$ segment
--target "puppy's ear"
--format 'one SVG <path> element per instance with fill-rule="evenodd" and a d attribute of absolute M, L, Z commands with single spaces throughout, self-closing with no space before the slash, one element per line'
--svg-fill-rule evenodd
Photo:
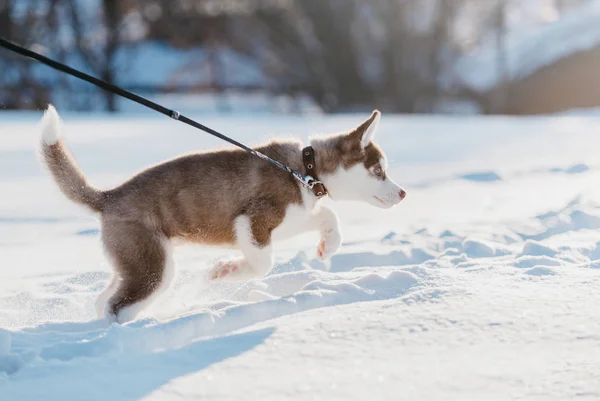
<path fill-rule="evenodd" d="M 381 114 L 379 110 L 374 110 L 371 115 L 367 120 L 350 132 L 350 137 L 354 140 L 359 142 L 362 149 L 366 148 L 373 140 L 379 124 L 381 118 Z"/>

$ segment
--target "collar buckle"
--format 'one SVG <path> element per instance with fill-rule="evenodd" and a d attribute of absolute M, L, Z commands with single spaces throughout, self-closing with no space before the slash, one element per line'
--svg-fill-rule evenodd
<path fill-rule="evenodd" d="M 316 197 L 320 198 L 327 195 L 328 193 L 324 185 L 317 177 L 317 169 L 316 167 L 314 149 L 310 146 L 302 149 L 303 159 L 303 163 L 305 167 L 305 176 L 301 177 L 301 181 L 305 187 L 311 190 Z"/>

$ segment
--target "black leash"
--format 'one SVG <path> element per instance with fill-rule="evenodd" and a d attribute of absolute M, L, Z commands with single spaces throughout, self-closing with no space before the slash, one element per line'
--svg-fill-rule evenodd
<path fill-rule="evenodd" d="M 62 72 L 97 86 L 104 90 L 128 99 L 154 110 L 171 118 L 189 125 L 221 139 L 236 146 L 261 159 L 289 173 L 306 187 L 310 189 L 318 182 L 309 176 L 305 176 L 293 170 L 289 167 L 259 152 L 250 148 L 243 144 L 193 120 L 181 114 L 177 111 L 169 109 L 163 106 L 100 79 L 94 77 L 75 69 L 11 42 L 3 38 L 0 38 L 0 46 L 23 56 L 31 58 L 48 66 Z"/>

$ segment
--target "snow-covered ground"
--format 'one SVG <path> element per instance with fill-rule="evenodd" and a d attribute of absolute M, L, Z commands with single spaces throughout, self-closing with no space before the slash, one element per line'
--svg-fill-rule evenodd
<path fill-rule="evenodd" d="M 578 115 L 523 119 L 501 118 L 384 117 L 378 139 L 388 153 L 392 176 L 407 188 L 408 198 L 394 210 L 380 210 L 362 204 L 337 203 L 346 239 L 340 253 L 334 257 L 328 270 L 315 259 L 316 234 L 308 234 L 277 245 L 277 268 L 266 278 L 237 285 L 209 285 L 204 277 L 210 263 L 229 251 L 191 246 L 177 248 L 179 274 L 175 287 L 137 321 L 121 327 L 94 321 L 93 301 L 109 280 L 110 268 L 100 249 L 97 221 L 60 195 L 36 160 L 39 114 L 0 114 L 0 401 L 39 400 L 238 400 L 242 399 L 379 400 L 600 400 L 600 319 L 600 161 L 600 119 Z M 180 153 L 223 144 L 217 140 L 162 117 L 86 117 L 66 114 L 65 119 L 68 142 L 89 179 L 99 185 L 113 185 L 146 165 Z M 361 122 L 365 115 L 317 117 L 202 117 L 202 122 L 251 144 L 283 132 L 304 138 L 310 133 L 343 130 Z"/>

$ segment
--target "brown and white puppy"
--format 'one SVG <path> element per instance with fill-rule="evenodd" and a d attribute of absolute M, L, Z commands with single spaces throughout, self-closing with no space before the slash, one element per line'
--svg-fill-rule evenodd
<path fill-rule="evenodd" d="M 243 257 L 218 261 L 209 272 L 209 280 L 242 280 L 265 275 L 273 267 L 272 241 L 312 230 L 320 230 L 319 257 L 328 260 L 341 246 L 339 220 L 335 212 L 321 203 L 310 190 L 303 187 L 289 174 L 241 150 L 221 150 L 187 154 L 145 169 L 124 183 L 112 189 L 101 190 L 88 183 L 60 137 L 60 119 L 54 108 L 50 105 L 42 120 L 42 151 L 46 164 L 59 187 L 68 198 L 100 213 L 102 238 L 105 250 L 115 270 L 112 282 L 99 298 L 96 305 L 98 314 L 120 322 L 132 321 L 138 312 L 168 288 L 174 276 L 171 239 L 181 239 L 194 243 L 232 246 L 242 251 Z M 381 114 L 375 110 L 369 119 L 349 132 L 311 139 L 319 176 L 333 200 L 359 200 L 387 209 L 400 202 L 406 195 L 405 191 L 386 175 L 386 157 L 373 140 Z M 304 172 L 301 142 L 273 141 L 255 149 L 297 171 Z"/>

